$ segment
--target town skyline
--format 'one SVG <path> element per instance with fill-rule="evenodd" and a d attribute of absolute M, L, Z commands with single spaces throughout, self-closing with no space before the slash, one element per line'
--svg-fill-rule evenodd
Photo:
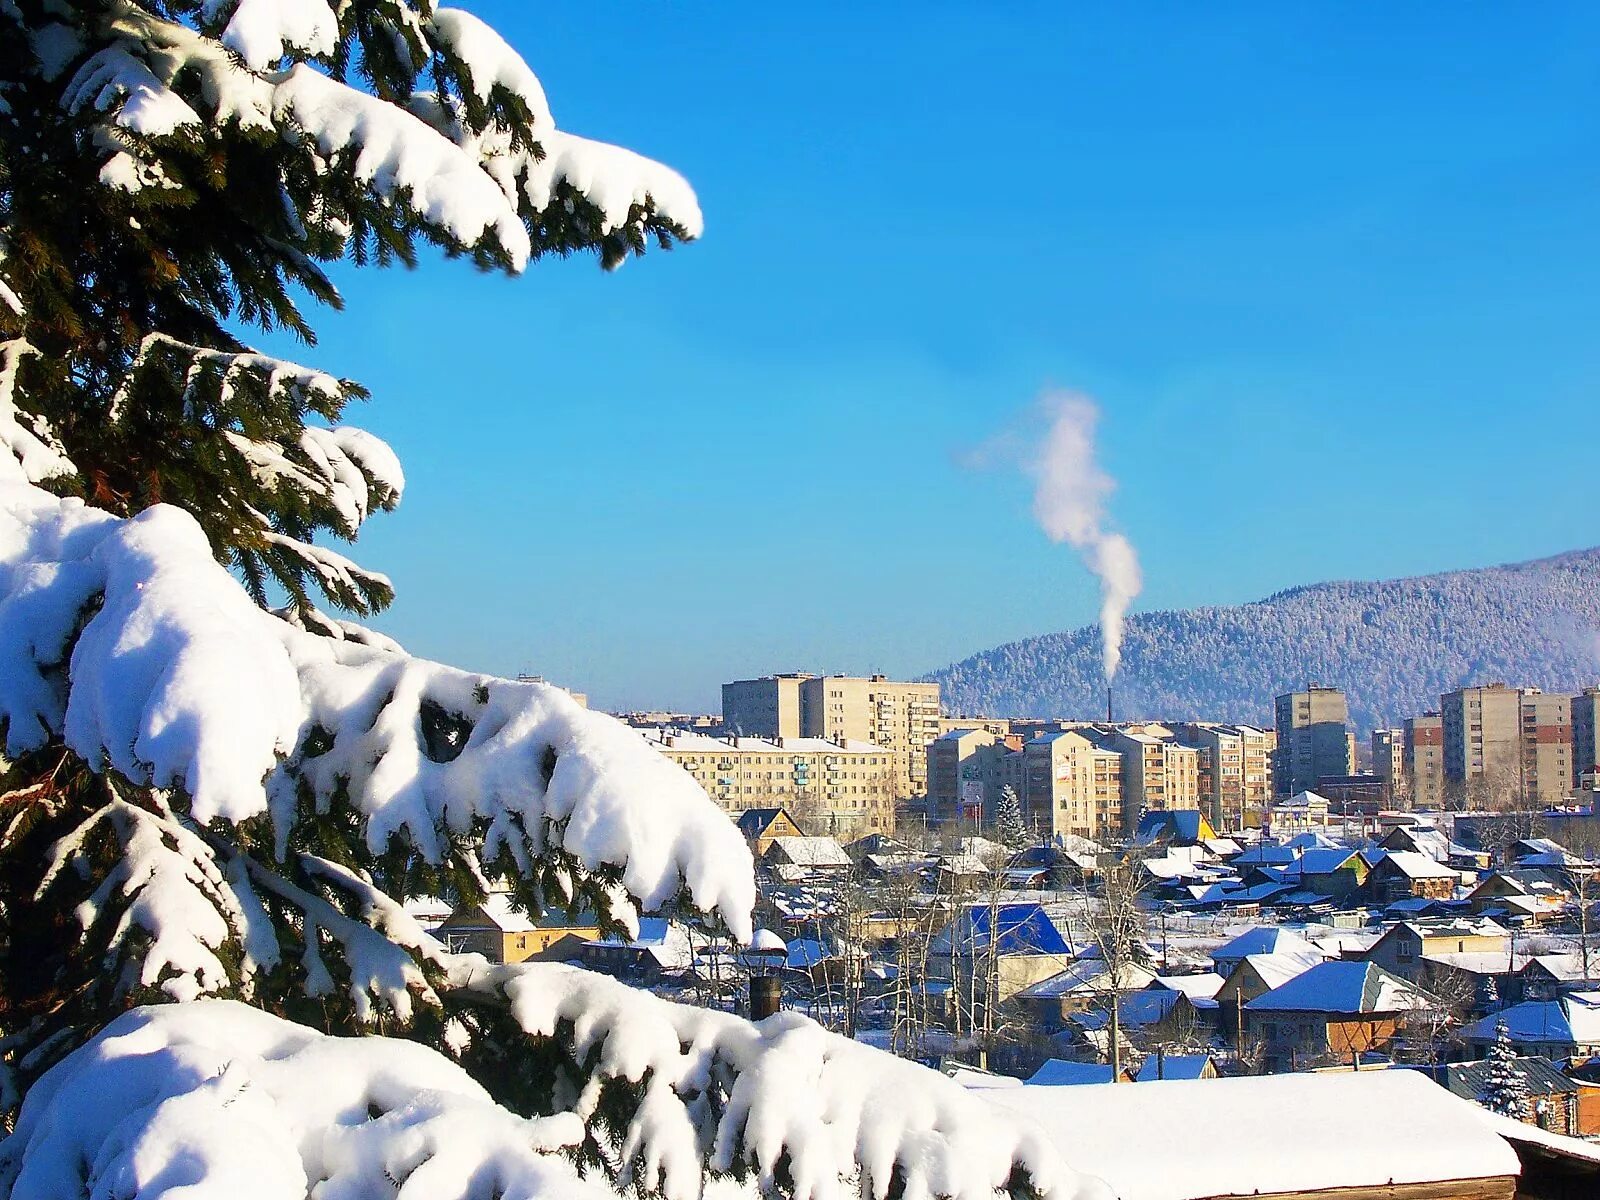
<path fill-rule="evenodd" d="M 571 680 L 610 704 L 688 702 L 691 680 L 813 662 L 841 670 L 916 674 L 990 645 L 1094 620 L 1095 580 L 1033 527 L 1025 479 L 964 469 L 958 461 L 1054 385 L 1094 396 L 1117 522 L 1141 550 L 1147 582 L 1134 613 L 1245 601 L 1323 578 L 1384 578 L 1530 558 L 1594 543 L 1579 471 L 1564 469 L 1567 431 L 1582 424 L 1600 308 L 1582 266 L 1598 246 L 1588 211 L 1598 98 L 1583 55 L 1598 17 L 1576 5 L 1522 13 L 1315 14 L 1261 5 L 1229 25 L 1209 15 L 1017 12 L 730 12 L 724 38 L 666 11 L 633 13 L 629 40 L 598 47 L 588 17 L 496 2 L 482 11 L 550 77 L 558 118 L 573 131 L 609 131 L 693 179 L 708 220 L 704 240 L 603 277 L 586 263 L 550 263 L 531 288 L 424 255 L 413 277 L 338 271 L 349 309 L 323 322 L 319 361 L 369 384 L 380 401 L 354 415 L 394 442 L 410 468 L 405 503 L 363 531 L 362 557 L 395 579 L 398 599 L 377 623 L 409 648 L 479 669 Z M 1534 480 L 1549 491 L 1536 528 L 1478 499 L 1487 481 Z M 468 395 L 490 407 L 501 434 L 489 445 L 436 416 Z M 1259 551 L 1267 524 L 1321 521 L 1320 536 Z M 547 362 L 472 352 L 488 342 L 567 348 Z M 418 356 L 412 329 L 420 317 L 450 355 Z M 963 546 L 960 569 L 933 570 L 943 538 Z M 752 305 L 740 280 L 753 266 L 769 285 Z M 1338 481 L 1329 493 L 1282 485 L 1307 476 Z M 1395 520 L 1427 530 L 1423 537 L 1377 536 Z M 641 590 L 672 615 L 641 621 Z M 442 569 L 441 547 L 485 570 Z M 1004 218 L 952 220 L 980 203 Z M 847 49 L 895 44 L 893 56 Z"/>

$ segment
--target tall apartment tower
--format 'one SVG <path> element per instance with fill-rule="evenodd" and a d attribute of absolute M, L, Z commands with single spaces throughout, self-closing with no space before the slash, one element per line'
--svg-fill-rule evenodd
<path fill-rule="evenodd" d="M 1408 718 L 1403 722 L 1403 755 L 1402 766 L 1403 798 L 1407 807 L 1415 809 L 1438 809 L 1443 807 L 1445 793 L 1444 784 L 1444 739 L 1442 718 L 1439 712 L 1429 712 L 1420 716 Z"/>
<path fill-rule="evenodd" d="M 1597 743 L 1597 731 L 1600 727 L 1600 688 L 1588 687 L 1580 694 L 1571 698 L 1571 714 L 1573 746 L 1572 761 L 1573 785 L 1581 784 L 1583 774 L 1600 766 L 1600 747 Z"/>
<path fill-rule="evenodd" d="M 1404 730 L 1400 728 L 1383 728 L 1373 730 L 1370 736 L 1370 745 L 1373 774 L 1383 779 L 1391 802 L 1407 802 L 1410 796 L 1404 778 Z"/>
<path fill-rule="evenodd" d="M 938 684 L 897 682 L 880 675 L 868 677 L 820 676 L 796 673 L 723 684 L 723 724 L 729 732 L 762 737 L 801 736 L 869 742 L 884 747 L 894 755 L 896 796 L 902 800 L 927 794 L 926 749 L 940 734 L 940 696 Z"/>
<path fill-rule="evenodd" d="M 1124 828 L 1122 782 L 1123 756 L 1098 745 L 1084 734 L 1072 731 L 1048 732 L 1022 745 L 1024 787 L 1020 791 L 1026 820 L 1035 832 L 1047 835 L 1073 835 L 1100 840 L 1120 835 Z"/>
<path fill-rule="evenodd" d="M 1314 788 L 1319 778 L 1354 775 L 1355 765 L 1346 694 L 1341 689 L 1310 683 L 1306 690 L 1280 695 L 1275 700 L 1277 747 L 1274 763 L 1274 789 L 1279 796 L 1286 796 Z"/>
<path fill-rule="evenodd" d="M 1533 689 L 1513 689 L 1500 682 L 1483 686 L 1458 689 L 1441 697 L 1445 784 L 1448 799 L 1465 807 L 1482 808 L 1511 803 L 1539 807 L 1562 802 L 1571 791 L 1573 774 L 1571 699 Z"/>

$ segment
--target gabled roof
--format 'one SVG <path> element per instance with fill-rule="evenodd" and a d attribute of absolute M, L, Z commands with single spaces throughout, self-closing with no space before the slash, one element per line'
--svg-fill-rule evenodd
<path fill-rule="evenodd" d="M 786 836 L 774 838 L 767 852 L 767 858 L 779 861 L 785 861 L 796 866 L 811 867 L 849 867 L 853 865 L 851 859 L 835 839 L 828 837 L 800 837 Z"/>
<path fill-rule="evenodd" d="M 798 828 L 791 815 L 783 807 L 749 808 L 738 815 L 736 825 L 747 839 L 761 836 L 769 827 L 781 818 L 786 818 Z"/>
<path fill-rule="evenodd" d="M 1150 1054 L 1145 1060 L 1136 1076 L 1136 1082 L 1148 1082 L 1160 1080 L 1197 1080 L 1205 1077 L 1204 1072 L 1212 1063 L 1211 1056 L 1203 1054 L 1165 1055 Z"/>
<path fill-rule="evenodd" d="M 1432 1000 L 1411 984 L 1370 962 L 1332 961 L 1319 964 L 1244 1005 L 1253 1012 L 1309 1012 L 1336 1015 L 1395 1013 L 1428 1007 Z"/>
<path fill-rule="evenodd" d="M 1444 878 L 1459 880 L 1460 872 L 1448 868 L 1423 854 L 1412 851 L 1391 851 L 1380 862 L 1386 864 L 1389 870 L 1397 871 L 1410 879 Z"/>
<path fill-rule="evenodd" d="M 1193 845 L 1215 837 L 1215 832 L 1199 810 L 1146 811 L 1140 818 L 1134 836 L 1135 842 L 1169 841 Z"/>
<path fill-rule="evenodd" d="M 1053 976 L 1034 984 L 1018 993 L 1019 998 L 1027 1000 L 1051 1000 L 1077 994 L 1103 995 L 1112 991 L 1131 991 L 1148 987 L 1157 977 L 1148 968 L 1132 963 L 1124 963 L 1118 973 L 1118 986 L 1113 989 L 1113 983 L 1104 961 L 1097 959 L 1084 959 Z"/>
<path fill-rule="evenodd" d="M 1309 876 L 1330 874 L 1347 866 L 1354 860 L 1364 867 L 1365 863 L 1355 851 L 1342 848 L 1319 848 L 1305 850 L 1296 864 L 1285 867 L 1291 877 L 1297 874 Z"/>
<path fill-rule="evenodd" d="M 1314 951 L 1310 954 L 1285 953 L 1249 955 L 1234 970 L 1241 970 L 1247 967 L 1254 972 L 1269 989 L 1274 989 L 1305 973 L 1324 960 Z"/>
<path fill-rule="evenodd" d="M 1530 1095 L 1539 1096 L 1579 1092 L 1580 1087 L 1577 1081 L 1565 1075 L 1547 1058 L 1539 1056 L 1523 1056 L 1510 1060 L 1517 1075 L 1521 1077 Z M 1491 1064 L 1487 1059 L 1474 1062 L 1451 1064 L 1446 1067 L 1446 1085 L 1451 1092 L 1468 1100 L 1476 1100 L 1484 1091 L 1490 1080 Z"/>
<path fill-rule="evenodd" d="M 1224 982 L 1223 977 L 1215 972 L 1206 972 L 1201 974 L 1166 976 L 1157 976 L 1151 988 L 1160 988 L 1187 995 L 1191 1000 L 1204 999 L 1214 999 Z"/>
<path fill-rule="evenodd" d="M 1308 956 L 1319 960 L 1321 956 L 1310 943 L 1292 930 L 1279 927 L 1256 927 L 1243 932 L 1212 952 L 1211 956 L 1214 962 L 1236 962 L 1251 955 L 1290 954 Z"/>
<path fill-rule="evenodd" d="M 1014 903 L 995 906 L 984 904 L 970 905 L 959 913 L 930 943 L 930 953 L 939 956 L 967 957 L 994 949 L 999 955 L 1070 956 L 1072 952 L 1059 931 L 1041 905 L 1034 903 Z"/>
<path fill-rule="evenodd" d="M 1110 1064 L 1072 1062 L 1053 1058 L 1046 1060 L 1026 1082 L 1032 1086 L 1073 1086 L 1089 1084 L 1113 1083 L 1113 1072 Z"/>
<path fill-rule="evenodd" d="M 1526 1044 L 1558 1044 L 1591 1045 L 1600 1044 L 1600 992 L 1569 993 L 1551 1001 L 1525 1001 L 1489 1015 L 1463 1029 L 1460 1036 L 1466 1040 L 1489 1043 L 1495 1039 L 1497 1022 L 1504 1021 L 1514 1042 Z"/>

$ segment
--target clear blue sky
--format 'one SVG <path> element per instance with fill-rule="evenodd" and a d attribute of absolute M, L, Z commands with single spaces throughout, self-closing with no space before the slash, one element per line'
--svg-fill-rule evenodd
<path fill-rule="evenodd" d="M 393 442 L 409 470 L 405 503 L 369 526 L 357 556 L 395 577 L 400 599 L 377 623 L 418 653 L 501 674 L 529 670 L 589 691 L 600 706 L 716 706 L 720 680 L 788 668 L 913 674 L 1002 641 L 1093 621 L 1096 589 L 1071 552 L 1049 544 L 1031 522 L 1024 480 L 963 470 L 957 460 L 1050 385 L 1086 390 L 1103 404 L 1102 459 L 1120 481 L 1112 512 L 1142 552 L 1147 588 L 1134 610 L 1242 601 L 1315 579 L 1382 577 L 1532 557 L 1600 542 L 1594 468 L 1600 343 L 1600 5 L 1479 5 L 1115 5 L 562 4 L 471 3 L 523 50 L 546 84 L 559 124 L 668 160 L 695 183 L 708 219 L 703 241 L 605 274 L 590 260 L 543 264 L 516 280 L 432 260 L 414 272 L 343 272 L 348 312 L 324 318 L 315 362 L 369 383 L 376 399 L 350 416 Z"/>

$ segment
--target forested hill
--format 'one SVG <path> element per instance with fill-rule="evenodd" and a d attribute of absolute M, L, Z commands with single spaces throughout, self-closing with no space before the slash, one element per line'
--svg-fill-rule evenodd
<path fill-rule="evenodd" d="M 1558 691 L 1600 682 L 1600 553 L 1600 547 L 1524 563 L 1373 583 L 1333 582 L 1295 588 L 1251 604 L 1133 615 L 1128 623 L 1122 670 L 1116 679 L 1117 718 L 1191 718 L 1270 724 L 1273 695 L 1313 680 L 1348 690 L 1354 723 L 1364 731 L 1438 706 L 1438 694 L 1463 684 L 1500 680 Z M 1097 718 L 1105 714 L 1098 627 L 1091 626 L 1002 645 L 928 675 L 942 685 L 946 713 Z"/>

